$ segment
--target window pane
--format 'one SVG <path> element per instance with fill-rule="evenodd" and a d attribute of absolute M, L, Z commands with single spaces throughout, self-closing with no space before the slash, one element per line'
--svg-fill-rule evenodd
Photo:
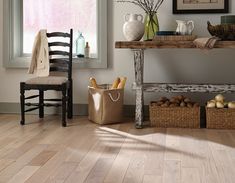
<path fill-rule="evenodd" d="M 85 38 L 86 42 L 89 42 L 91 51 L 91 56 L 96 58 L 97 54 L 97 15 L 96 0 L 23 0 L 23 18 L 24 23 L 23 30 L 24 28 L 23 41 L 23 53 L 31 53 L 35 36 L 40 29 L 46 29 L 50 32 L 55 31 L 63 31 L 68 32 L 72 27 L 74 30 L 74 54 L 75 52 L 75 40 L 78 35 L 78 31 L 82 31 Z"/>

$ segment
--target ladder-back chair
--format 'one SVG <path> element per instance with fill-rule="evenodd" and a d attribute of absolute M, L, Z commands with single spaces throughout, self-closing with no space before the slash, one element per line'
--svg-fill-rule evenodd
<path fill-rule="evenodd" d="M 46 77 L 38 77 L 30 79 L 25 82 L 20 82 L 20 91 L 21 97 L 20 95 L 21 109 L 21 125 L 25 125 L 25 113 L 39 109 L 39 118 L 44 118 L 44 107 L 62 107 L 62 126 L 65 127 L 67 126 L 66 114 L 67 112 L 67 118 L 70 119 L 73 117 L 73 91 L 72 68 L 73 44 L 73 31 L 71 28 L 70 33 L 57 32 L 47 33 L 48 40 L 51 39 L 56 39 L 60 38 L 67 41 L 48 41 L 49 51 L 50 72 L 50 76 Z M 49 90 L 53 90 L 58 91 L 62 93 L 62 98 L 58 99 L 44 99 L 44 92 Z M 40 94 L 25 97 L 25 92 L 31 90 L 38 90 Z M 28 100 L 34 99 L 38 97 L 38 103 L 34 103 L 26 102 Z M 64 73 L 64 76 L 59 76 L 55 73 Z M 51 76 L 52 72 L 55 76 Z M 44 103 L 48 101 L 50 103 Z"/>

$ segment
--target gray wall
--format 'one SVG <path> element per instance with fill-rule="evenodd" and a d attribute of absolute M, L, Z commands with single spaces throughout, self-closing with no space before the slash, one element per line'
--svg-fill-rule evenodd
<path fill-rule="evenodd" d="M 234 73 L 235 69 L 235 64 L 234 60 L 235 54 L 235 50 L 223 49 L 207 52 L 199 50 L 181 49 L 167 49 L 163 50 L 147 50 L 146 53 L 145 76 L 145 82 L 168 82 L 205 83 L 209 82 L 214 83 L 235 83 Z M 126 13 L 143 13 L 141 10 L 134 6 L 129 4 L 119 4 L 112 0 L 108 0 L 109 5 L 108 16 L 108 44 L 109 49 L 108 51 L 109 69 L 99 70 L 74 70 L 74 93 L 75 103 L 83 104 L 87 104 L 87 87 L 89 77 L 94 76 L 99 83 L 109 83 L 113 81 L 116 76 L 128 76 L 128 81 L 125 96 L 125 104 L 134 104 L 135 95 L 131 89 L 131 84 L 134 80 L 133 55 L 130 50 L 118 50 L 114 48 L 115 41 L 124 40 L 122 32 L 122 27 L 124 22 L 123 17 Z M 194 34 L 201 36 L 209 36 L 206 27 L 207 20 L 211 20 L 212 24 L 216 24 L 220 22 L 220 14 L 196 15 L 172 15 L 172 0 L 165 0 L 159 11 L 160 30 L 175 30 L 176 26 L 175 20 L 178 19 L 195 21 L 196 28 Z M 19 103 L 19 82 L 27 79 L 33 76 L 29 76 L 26 69 L 6 69 L 1 66 L 0 69 L 0 103 Z M 203 103 L 213 95 L 206 94 L 186 94 Z M 0 0 L 0 40 L 2 39 L 3 17 L 2 13 L 3 1 Z M 151 100 L 153 100 L 164 94 L 146 94 L 146 105 Z M 2 49 L 4 44 L 1 40 L 0 44 L 0 65 L 2 65 Z M 230 6 L 230 10 L 231 14 L 235 12 L 235 3 L 231 1 Z M 231 99 L 232 95 L 227 97 Z"/>

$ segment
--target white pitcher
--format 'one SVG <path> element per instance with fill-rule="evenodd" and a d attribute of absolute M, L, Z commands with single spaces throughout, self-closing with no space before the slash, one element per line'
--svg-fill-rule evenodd
<path fill-rule="evenodd" d="M 184 35 L 191 35 L 194 29 L 194 22 L 192 20 L 188 21 L 176 20 L 177 24 L 177 28 L 176 30 L 177 34 Z"/>
<path fill-rule="evenodd" d="M 144 29 L 143 16 L 140 14 L 128 14 L 124 16 L 125 22 L 125 24 L 123 26 L 123 32 L 125 37 L 127 41 L 140 41 L 144 34 Z"/>

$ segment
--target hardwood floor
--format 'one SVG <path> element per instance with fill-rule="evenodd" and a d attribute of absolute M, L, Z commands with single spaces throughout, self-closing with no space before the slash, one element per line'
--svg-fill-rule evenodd
<path fill-rule="evenodd" d="M 0 182 L 4 183 L 8 182 L 13 183 L 51 183 L 78 183 L 82 182 L 91 183 L 185 183 L 234 183 L 235 177 L 235 131 L 224 130 L 190 129 L 164 129 L 148 128 L 141 130 L 135 129 L 132 121 L 121 124 L 102 126 L 96 125 L 88 121 L 86 117 L 77 117 L 69 122 L 69 127 L 65 128 L 61 127 L 61 121 L 59 117 L 53 116 L 48 116 L 43 120 L 39 121 L 37 116 L 27 116 L 27 121 L 33 122 L 23 127 L 19 125 L 19 115 L 0 115 Z"/>

